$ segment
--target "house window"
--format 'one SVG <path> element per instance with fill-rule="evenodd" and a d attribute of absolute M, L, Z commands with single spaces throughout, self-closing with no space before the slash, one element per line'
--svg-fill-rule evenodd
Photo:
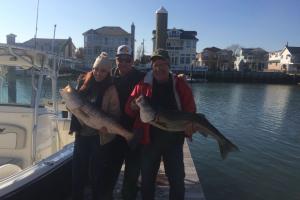
<path fill-rule="evenodd" d="M 125 45 L 128 45 L 128 38 L 125 38 Z"/>
<path fill-rule="evenodd" d="M 87 40 L 91 40 L 92 39 L 92 35 L 87 35 Z"/>
<path fill-rule="evenodd" d="M 187 40 L 186 43 L 186 48 L 191 48 L 191 41 Z"/>
<path fill-rule="evenodd" d="M 185 59 L 185 63 L 188 64 L 190 64 L 191 60 L 190 62 L 190 57 L 186 57 Z"/>
<path fill-rule="evenodd" d="M 181 54 L 180 59 L 180 64 L 184 64 L 185 56 L 184 54 Z"/>
<path fill-rule="evenodd" d="M 87 49 L 87 54 L 90 55 L 92 54 L 92 49 L 90 48 Z"/>
<path fill-rule="evenodd" d="M 178 57 L 175 57 L 175 65 L 178 65 Z"/>

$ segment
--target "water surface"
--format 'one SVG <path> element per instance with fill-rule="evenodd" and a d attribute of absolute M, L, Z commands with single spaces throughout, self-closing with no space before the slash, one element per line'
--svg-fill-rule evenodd
<path fill-rule="evenodd" d="M 285 199 L 292 200 L 300 200 L 300 86 L 253 84 L 232 84 L 208 83 L 206 84 L 193 84 L 192 86 L 196 101 L 198 112 L 204 113 L 211 122 L 227 137 L 239 147 L 240 152 L 231 153 L 226 160 L 222 160 L 218 151 L 218 145 L 213 139 L 209 138 L 205 139 L 202 135 L 195 135 L 194 140 L 190 145 L 193 158 L 206 196 L 208 200 L 219 200 L 223 199 L 238 200 L 252 199 L 259 200 L 264 200 L 268 199 L 277 200 Z"/>

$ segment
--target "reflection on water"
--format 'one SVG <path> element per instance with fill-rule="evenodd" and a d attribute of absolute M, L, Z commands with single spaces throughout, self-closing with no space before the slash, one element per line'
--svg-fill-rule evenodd
<path fill-rule="evenodd" d="M 216 142 L 212 139 L 206 139 L 199 135 L 194 136 L 194 142 L 190 145 L 195 164 L 200 177 L 205 194 L 208 200 L 231 199 L 258 199 L 262 200 L 269 199 L 280 199 L 299 200 L 300 196 L 299 186 L 300 180 L 300 173 L 299 175 L 300 164 L 299 160 L 300 156 L 300 86 L 249 84 L 210 84 L 194 84 L 193 89 L 196 99 L 198 111 L 204 113 L 213 124 L 226 136 L 239 146 L 240 152 L 230 154 L 226 160 L 222 161 L 219 154 Z"/>

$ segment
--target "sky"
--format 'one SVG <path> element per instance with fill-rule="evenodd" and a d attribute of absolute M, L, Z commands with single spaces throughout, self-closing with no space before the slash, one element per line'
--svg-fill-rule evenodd
<path fill-rule="evenodd" d="M 82 33 L 90 29 L 95 29 L 105 26 L 119 26 L 130 33 L 130 26 L 133 22 L 136 27 L 136 49 L 140 46 L 143 39 L 145 40 L 145 54 L 152 54 L 152 31 L 155 27 L 155 11 L 162 6 L 168 11 L 168 28 L 177 28 L 189 31 L 197 31 L 197 52 L 201 52 L 204 48 L 214 46 L 220 48 L 226 48 L 231 45 L 236 44 L 246 48 L 260 47 L 268 51 L 282 50 L 288 41 L 289 46 L 300 46 L 300 0 L 205 0 L 117 0 L 40 0 L 39 5 L 38 25 L 37 38 L 53 38 L 54 25 L 57 24 L 56 33 L 56 37 L 61 39 L 71 37 L 76 47 L 82 47 L 84 42 Z M 0 43 L 6 43 L 6 35 L 12 33 L 17 35 L 16 42 L 24 42 L 34 37 L 35 33 L 38 0 L 0 0 Z"/>

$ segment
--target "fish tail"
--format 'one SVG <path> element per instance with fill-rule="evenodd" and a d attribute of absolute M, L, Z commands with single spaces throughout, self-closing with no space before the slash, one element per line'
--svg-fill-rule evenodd
<path fill-rule="evenodd" d="M 227 156 L 229 152 L 239 151 L 239 148 L 234 144 L 232 142 L 225 138 L 225 140 L 221 141 L 218 142 L 221 155 L 222 159 L 226 159 Z"/>

